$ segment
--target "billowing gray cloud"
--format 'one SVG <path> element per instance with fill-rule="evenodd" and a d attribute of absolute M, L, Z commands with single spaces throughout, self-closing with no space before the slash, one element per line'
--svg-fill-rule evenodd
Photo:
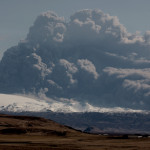
<path fill-rule="evenodd" d="M 117 77 L 118 78 L 124 78 L 132 76 L 138 76 L 142 78 L 150 79 L 150 68 L 140 69 L 124 69 L 120 68 L 106 67 L 103 71 L 108 73 L 110 75 L 114 75 L 114 73 Z"/>
<path fill-rule="evenodd" d="M 64 37 L 63 38 L 66 28 L 65 23 L 63 18 L 57 16 L 55 13 L 51 12 L 46 12 L 37 17 L 37 18 L 34 23 L 34 24 L 30 29 L 30 31 L 28 35 L 27 36 L 27 40 L 28 40 L 34 43 L 49 43 L 49 44 L 53 42 L 62 42 Z"/>
<path fill-rule="evenodd" d="M 150 44 L 150 31 L 146 31 L 146 33 L 144 35 L 144 39 L 146 44 Z"/>
<path fill-rule="evenodd" d="M 130 88 L 135 90 L 135 92 L 137 92 L 141 90 L 147 90 L 149 91 L 145 93 L 144 96 L 149 96 L 150 92 L 150 84 L 149 86 L 150 80 L 131 80 L 125 79 L 127 80 L 124 80 L 123 86 L 126 88 Z"/>
<path fill-rule="evenodd" d="M 66 74 L 70 79 L 70 83 L 73 84 L 76 82 L 78 81 L 74 79 L 73 78 L 73 74 L 77 72 L 78 70 L 76 66 L 72 63 L 71 63 L 64 59 L 60 59 L 60 65 L 64 67 L 65 69 Z"/>
<path fill-rule="evenodd" d="M 96 79 L 97 79 L 99 75 L 98 74 L 96 71 L 96 69 L 93 63 L 90 61 L 86 59 L 78 59 L 77 62 L 81 69 L 85 70 L 86 72 L 92 74 L 95 80 Z"/>
<path fill-rule="evenodd" d="M 29 30 L 27 37 L 24 41 L 19 42 L 17 46 L 11 48 L 6 51 L 0 63 L 0 91 L 6 93 L 32 93 L 36 94 L 43 93 L 48 97 L 55 97 L 74 98 L 81 102 L 87 102 L 93 105 L 111 107 L 128 107 L 136 109 L 149 109 L 150 104 L 149 100 L 150 96 L 150 70 L 149 66 L 150 62 L 150 31 L 148 31 L 142 36 L 138 31 L 134 34 L 129 33 L 125 27 L 121 24 L 116 16 L 111 16 L 102 12 L 101 10 L 90 10 L 86 9 L 77 12 L 73 14 L 68 22 L 63 18 L 54 13 L 49 11 L 38 16 L 34 23 Z"/>
<path fill-rule="evenodd" d="M 37 53 L 32 53 L 31 56 L 27 56 L 27 61 L 29 61 L 27 62 L 32 61 L 33 65 L 33 68 L 40 72 L 42 74 L 40 74 L 43 79 L 46 75 L 47 75 L 51 73 L 51 69 L 46 67 L 48 66 L 42 62 L 41 57 L 36 54 Z"/>

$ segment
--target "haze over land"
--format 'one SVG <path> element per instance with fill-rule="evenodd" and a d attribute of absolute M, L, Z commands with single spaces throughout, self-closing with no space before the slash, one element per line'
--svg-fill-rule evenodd
<path fill-rule="evenodd" d="M 118 18 L 104 13 L 100 10 L 81 10 L 72 15 L 71 16 L 68 22 L 62 17 L 57 16 L 54 12 L 46 12 L 38 16 L 34 23 L 30 29 L 26 39 L 18 43 L 18 45 L 9 49 L 5 52 L 0 64 L 0 89 L 1 93 L 8 93 L 33 94 L 45 99 L 50 98 L 63 98 L 71 103 L 73 99 L 84 104 L 87 103 L 93 106 L 102 107 L 121 107 L 135 109 L 140 109 L 149 110 L 150 106 L 149 100 L 150 96 L 150 31 L 147 31 L 143 36 L 138 33 L 134 34 L 129 33 L 123 25 L 119 22 Z"/>

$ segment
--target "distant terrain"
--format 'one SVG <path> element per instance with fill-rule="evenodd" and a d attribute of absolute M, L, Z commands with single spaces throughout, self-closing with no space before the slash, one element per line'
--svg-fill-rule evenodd
<path fill-rule="evenodd" d="M 96 112 L 78 113 L 59 113 L 48 111 L 50 112 L 5 112 L 3 111 L 2 113 L 17 115 L 37 116 L 38 116 L 53 120 L 61 124 L 66 125 L 79 130 L 89 132 L 87 133 L 106 134 L 135 134 L 150 135 L 150 114 L 138 113 L 100 113 Z"/>
<path fill-rule="evenodd" d="M 3 150 L 39 150 L 80 150 L 78 149 L 85 150 L 104 150 L 109 149 L 114 150 L 118 149 L 136 150 L 134 149 L 145 150 L 149 150 L 150 146 L 150 138 L 147 136 L 129 135 L 125 134 L 121 135 L 97 135 L 84 133 L 66 126 L 61 125 L 53 121 L 38 117 L 21 116 L 1 115 L 0 116 L 0 149 Z"/>
<path fill-rule="evenodd" d="M 17 115 L 36 116 L 54 120 L 55 121 L 61 124 L 73 127 L 73 128 L 88 132 L 88 133 L 111 134 L 146 134 L 150 134 L 150 113 L 149 111 L 129 109 L 116 107 L 115 108 L 95 107 L 88 105 L 84 106 L 80 103 L 72 102 L 67 102 L 56 100 L 51 99 L 50 101 L 35 99 L 32 98 L 15 95 L 4 94 L 0 94 L 0 113 L 8 114 L 13 115 Z"/>

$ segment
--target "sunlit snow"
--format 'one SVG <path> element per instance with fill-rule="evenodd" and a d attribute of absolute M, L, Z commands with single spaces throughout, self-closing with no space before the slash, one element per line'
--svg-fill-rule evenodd
<path fill-rule="evenodd" d="M 39 112 L 44 112 L 48 111 L 59 112 L 63 112 L 67 113 L 74 112 L 110 112 L 114 113 L 123 112 L 121 113 L 130 112 L 134 112 L 143 113 L 147 111 L 129 109 L 127 108 L 116 107 L 112 108 L 96 107 L 91 105 L 88 103 L 81 104 L 81 103 L 72 99 L 67 99 L 53 100 L 52 99 L 46 100 L 41 100 L 22 96 L 16 95 L 0 94 L 0 111 L 5 111 L 22 112 L 26 111 Z"/>

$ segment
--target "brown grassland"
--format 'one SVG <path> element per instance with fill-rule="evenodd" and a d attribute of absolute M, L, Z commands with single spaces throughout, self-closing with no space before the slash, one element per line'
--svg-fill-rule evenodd
<path fill-rule="evenodd" d="M 141 137 L 133 135 L 98 135 L 83 133 L 79 131 L 73 129 L 59 124 L 50 120 L 44 119 L 45 118 L 34 117 L 20 116 L 0 115 L 0 150 L 123 150 L 150 150 L 150 138 L 148 137 Z"/>

